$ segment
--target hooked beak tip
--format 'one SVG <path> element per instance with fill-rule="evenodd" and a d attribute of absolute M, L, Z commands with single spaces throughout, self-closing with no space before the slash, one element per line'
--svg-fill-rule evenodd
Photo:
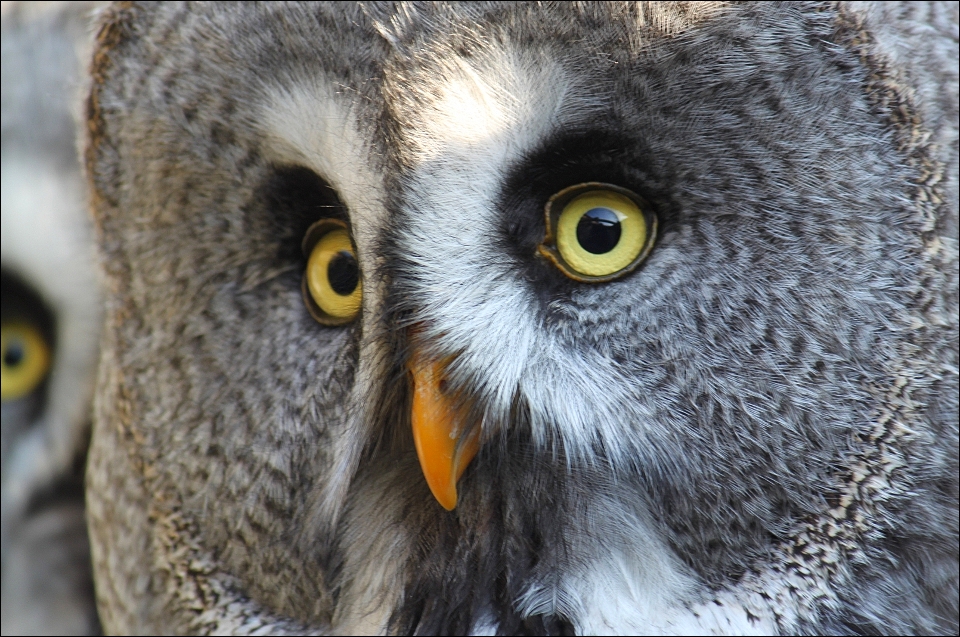
<path fill-rule="evenodd" d="M 479 449 L 479 427 L 467 427 L 464 411 L 444 389 L 444 364 L 438 361 L 425 361 L 415 352 L 409 366 L 413 379 L 414 391 L 411 419 L 414 441 L 421 467 L 429 487 L 435 498 L 446 510 L 451 511 L 456 507 L 458 498 L 457 483 Z"/>

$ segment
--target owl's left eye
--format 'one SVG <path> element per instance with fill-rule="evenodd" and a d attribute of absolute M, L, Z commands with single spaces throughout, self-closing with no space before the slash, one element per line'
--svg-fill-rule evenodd
<path fill-rule="evenodd" d="M 324 219 L 312 225 L 308 230 L 303 241 L 303 251 L 308 260 L 302 283 L 302 291 L 305 304 L 313 317 L 319 322 L 326 325 L 341 325 L 351 322 L 359 314 L 362 298 L 362 289 L 358 261 L 347 227 L 343 222 L 333 219 Z"/>
<path fill-rule="evenodd" d="M 646 202 L 633 192 L 611 184 L 588 182 L 564 189 L 550 198 L 545 207 L 547 234 L 538 251 L 569 277 L 580 282 L 604 282 L 616 279 L 634 270 L 649 254 L 656 236 L 657 219 Z"/>
<path fill-rule="evenodd" d="M 50 364 L 50 351 L 46 340 L 37 328 L 32 325 L 24 323 L 4 323 L 2 327 L 0 366 L 2 370 L 0 381 L 3 402 L 16 400 L 25 396 L 38 387 L 47 374 Z"/>

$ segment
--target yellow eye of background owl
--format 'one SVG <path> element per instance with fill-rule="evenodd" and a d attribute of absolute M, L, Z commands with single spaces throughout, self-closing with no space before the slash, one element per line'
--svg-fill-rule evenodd
<path fill-rule="evenodd" d="M 612 280 L 632 271 L 649 254 L 656 232 L 656 217 L 646 207 L 638 196 L 628 190 L 608 184 L 586 183 L 563 190 L 551 197 L 546 206 L 547 236 L 539 251 L 550 260 L 566 275 L 578 281 L 601 282 Z"/>
<path fill-rule="evenodd" d="M 50 365 L 50 351 L 45 339 L 35 327 L 22 323 L 2 324 L 2 335 L 0 335 L 0 379 L 2 402 L 11 401 L 24 397 L 35 389 L 45 377 Z"/>
<path fill-rule="evenodd" d="M 316 320 L 327 325 L 341 325 L 352 321 L 358 314 L 361 306 L 362 292 L 359 268 L 355 252 L 346 226 L 338 220 L 327 219 L 316 223 L 307 232 L 303 245 L 308 261 L 303 280 L 303 294 L 306 305 Z"/>

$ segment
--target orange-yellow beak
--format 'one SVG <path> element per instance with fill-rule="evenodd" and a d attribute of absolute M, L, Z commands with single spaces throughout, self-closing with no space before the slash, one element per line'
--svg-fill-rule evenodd
<path fill-rule="evenodd" d="M 413 376 L 414 390 L 412 413 L 412 429 L 416 450 L 427 483 L 438 502 L 447 510 L 453 510 L 457 503 L 457 482 L 479 449 L 479 427 L 468 427 L 465 409 L 457 407 L 455 397 L 447 394 L 441 389 L 445 366 L 441 362 L 428 360 L 415 351 L 408 366 Z"/>

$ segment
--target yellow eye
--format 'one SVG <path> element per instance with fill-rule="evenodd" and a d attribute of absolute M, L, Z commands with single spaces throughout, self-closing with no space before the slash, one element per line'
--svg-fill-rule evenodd
<path fill-rule="evenodd" d="M 658 221 L 647 205 L 637 194 L 614 185 L 592 182 L 574 186 L 563 190 L 551 197 L 546 206 L 547 237 L 540 247 L 540 253 L 551 261 L 568 277 L 582 282 L 603 282 L 613 280 L 635 269 L 648 256 L 655 238 Z"/>
<path fill-rule="evenodd" d="M 0 339 L 2 374 L 0 378 L 2 401 L 6 402 L 22 398 L 34 390 L 46 376 L 50 363 L 50 352 L 46 341 L 39 331 L 31 325 L 23 323 L 7 323 L 2 325 Z"/>
<path fill-rule="evenodd" d="M 313 224 L 307 232 L 303 242 L 304 254 L 309 256 L 302 286 L 303 297 L 308 309 L 317 321 L 326 325 L 341 325 L 352 321 L 358 314 L 361 306 L 362 290 L 358 261 L 345 224 L 335 219 L 326 219 Z"/>

